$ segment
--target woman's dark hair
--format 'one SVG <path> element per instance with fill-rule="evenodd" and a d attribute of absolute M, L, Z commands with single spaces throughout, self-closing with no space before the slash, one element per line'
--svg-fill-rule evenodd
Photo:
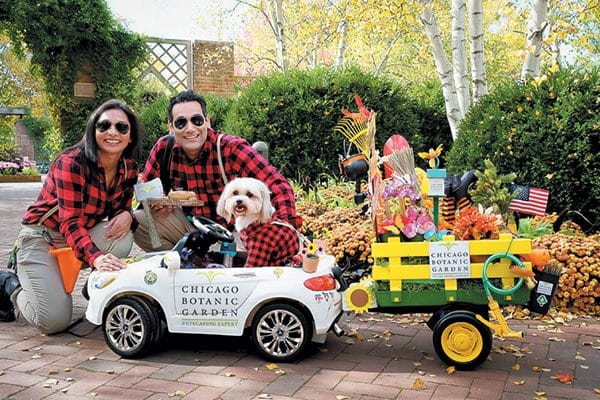
<path fill-rule="evenodd" d="M 203 96 L 200 95 L 191 90 L 186 90 L 174 96 L 170 100 L 168 108 L 168 120 L 171 121 L 173 120 L 173 116 L 172 112 L 173 108 L 176 104 L 188 102 L 198 102 L 201 106 L 202 112 L 206 118 L 207 112 L 207 105 L 206 101 Z"/>

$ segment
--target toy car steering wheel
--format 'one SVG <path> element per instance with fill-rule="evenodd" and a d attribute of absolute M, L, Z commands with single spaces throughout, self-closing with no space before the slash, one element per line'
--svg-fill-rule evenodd
<path fill-rule="evenodd" d="M 233 242 L 234 240 L 233 234 L 223 226 L 208 218 L 201 216 L 194 216 L 192 219 L 192 224 L 202 232 L 206 233 L 214 239 L 218 241 L 227 242 Z"/>

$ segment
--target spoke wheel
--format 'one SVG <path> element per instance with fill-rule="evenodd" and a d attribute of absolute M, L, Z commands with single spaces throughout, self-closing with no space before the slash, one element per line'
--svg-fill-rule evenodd
<path fill-rule="evenodd" d="M 449 365 L 454 366 L 460 370 L 469 370 L 474 368 L 484 362 L 491 351 L 492 341 L 492 335 L 489 329 L 476 319 L 475 314 L 464 311 L 455 311 L 444 316 L 436 325 L 433 332 L 433 342 L 436 352 L 442 361 Z"/>
<path fill-rule="evenodd" d="M 287 304 L 272 304 L 261 309 L 257 314 L 254 319 L 252 327 L 252 339 L 258 352 L 267 360 L 282 362 L 289 362 L 298 359 L 306 350 L 311 340 L 312 334 L 311 327 L 304 314 L 295 307 Z"/>
<path fill-rule="evenodd" d="M 108 307 L 103 322 L 103 332 L 106 342 L 113 352 L 125 358 L 136 358 L 141 356 L 147 352 L 156 342 L 158 338 L 158 327 L 155 315 L 147 304 L 142 300 L 135 298 L 122 298 L 117 300 Z"/>

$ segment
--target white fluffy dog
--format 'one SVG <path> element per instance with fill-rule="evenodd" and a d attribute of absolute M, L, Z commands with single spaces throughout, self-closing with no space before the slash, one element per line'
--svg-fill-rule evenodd
<path fill-rule="evenodd" d="M 217 213 L 229 222 L 233 217 L 235 221 L 235 226 L 248 253 L 245 267 L 280 266 L 290 261 L 293 256 L 299 252 L 299 241 L 297 232 L 291 225 L 277 221 L 272 221 L 274 209 L 270 201 L 270 192 L 267 186 L 259 179 L 243 177 L 234 179 L 227 184 L 217 204 Z"/>

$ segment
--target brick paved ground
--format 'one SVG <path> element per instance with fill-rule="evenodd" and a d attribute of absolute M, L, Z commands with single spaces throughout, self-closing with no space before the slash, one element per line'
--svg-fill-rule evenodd
<path fill-rule="evenodd" d="M 284 374 L 268 369 L 265 362 L 249 351 L 246 340 L 196 335 L 169 335 L 164 349 L 140 360 L 123 360 L 107 349 L 100 331 L 87 322 L 79 322 L 69 332 L 50 336 L 43 335 L 20 321 L 0 324 L 0 398 L 17 399 L 198 399 L 329 399 L 333 400 L 354 399 L 368 400 L 381 399 L 481 399 L 485 400 L 548 399 L 600 399 L 593 389 L 600 387 L 600 320 L 590 318 L 580 318 L 558 325 L 535 320 L 509 320 L 510 327 L 527 332 L 523 340 L 494 340 L 494 349 L 488 361 L 474 371 L 448 374 L 433 350 L 431 331 L 422 323 L 414 322 L 427 316 L 409 316 L 369 313 L 356 317 L 344 315 L 342 322 L 348 331 L 356 330 L 359 334 L 347 337 L 329 336 L 326 344 L 298 363 L 278 365 Z M 18 231 L 20 219 L 26 207 L 36 196 L 39 184 L 0 184 L 0 261 L 3 265 Z M 87 274 L 83 272 L 75 292 L 75 321 L 83 316 L 86 301 L 80 296 L 80 287 Z M 559 373 L 573 373 L 574 381 L 565 385 L 553 378 Z M 412 387 L 417 379 L 424 381 L 424 389 L 418 391 Z"/>

